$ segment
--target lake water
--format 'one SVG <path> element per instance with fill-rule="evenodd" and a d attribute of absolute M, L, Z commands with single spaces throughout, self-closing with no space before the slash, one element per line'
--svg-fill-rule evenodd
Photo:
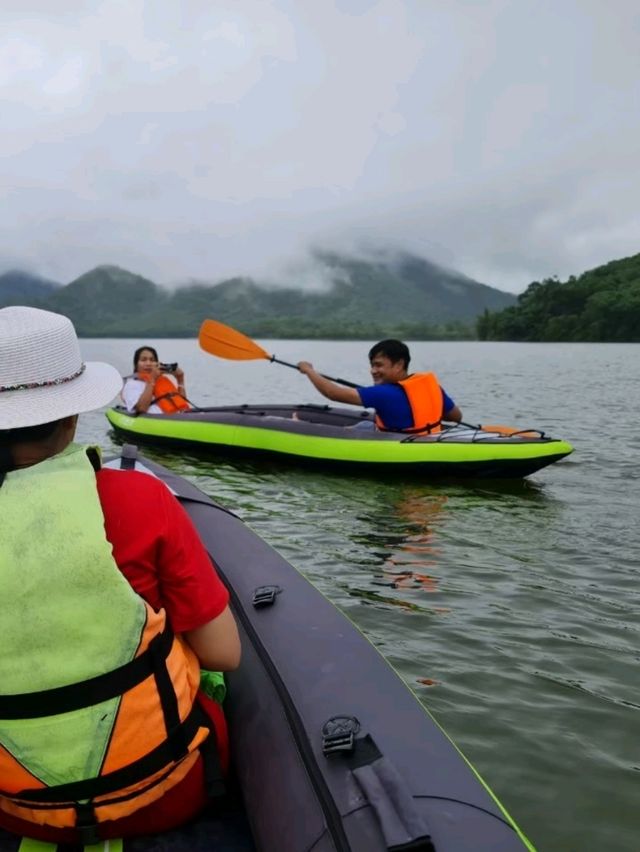
<path fill-rule="evenodd" d="M 640 593 L 638 508 L 640 495 L 640 347 L 632 345 L 465 343 L 421 343 L 411 345 L 414 369 L 433 368 L 469 422 L 494 422 L 541 428 L 574 444 L 575 454 L 523 482 L 497 484 L 384 481 L 216 458 L 206 462 L 184 454 L 155 450 L 148 453 L 232 509 L 307 576 L 369 636 L 472 761 L 539 850 L 633 852 L 640 849 Z M 188 395 L 199 404 L 323 402 L 305 378 L 293 370 L 264 361 L 228 363 L 201 352 L 194 341 L 82 341 L 85 358 L 109 361 L 128 374 L 134 347 L 147 342 L 157 346 L 162 361 L 179 361 L 185 369 Z M 367 384 L 366 342 L 261 341 L 267 350 L 286 361 L 310 360 L 324 372 Z M 80 439 L 117 447 L 101 412 L 81 417 Z"/>

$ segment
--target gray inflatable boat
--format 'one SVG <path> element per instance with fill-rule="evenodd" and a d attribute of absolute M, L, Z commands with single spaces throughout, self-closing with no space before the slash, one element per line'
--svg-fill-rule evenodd
<path fill-rule="evenodd" d="M 149 460 L 136 458 L 135 448 L 124 447 L 123 458 L 108 462 L 109 467 L 133 466 L 163 480 L 176 495 L 192 519 L 229 590 L 242 637 L 243 657 L 240 668 L 227 676 L 228 693 L 224 708 L 229 721 L 233 772 L 231 796 L 215 804 L 196 821 L 173 832 L 105 844 L 104 849 L 132 852 L 250 852 L 410 852 L 514 852 L 534 848 L 488 787 L 370 642 L 304 577 L 233 514 L 218 505 L 190 483 Z M 58 849 L 0 832 L 0 852 Z"/>

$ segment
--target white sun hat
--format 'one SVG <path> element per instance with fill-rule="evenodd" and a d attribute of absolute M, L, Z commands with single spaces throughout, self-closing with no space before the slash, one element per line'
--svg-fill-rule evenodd
<path fill-rule="evenodd" d="M 62 315 L 30 307 L 15 306 L 0 309 L 0 430 L 33 426 L 99 408 L 111 401 L 121 389 L 123 379 L 115 368 L 105 363 L 95 362 L 83 362 L 75 329 L 70 320 Z"/>

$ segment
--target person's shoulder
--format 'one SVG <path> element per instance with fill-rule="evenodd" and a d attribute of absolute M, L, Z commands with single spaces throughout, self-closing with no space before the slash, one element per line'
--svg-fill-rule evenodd
<path fill-rule="evenodd" d="M 362 392 L 370 399 L 393 396 L 401 389 L 399 385 L 395 383 L 382 383 L 368 386 L 360 387 L 357 389 Z"/>
<path fill-rule="evenodd" d="M 380 397 L 389 397 L 394 396 L 399 393 L 402 394 L 403 392 L 400 384 L 393 382 L 385 382 L 371 387 L 371 390 Z"/>
<path fill-rule="evenodd" d="M 158 496 L 170 493 L 167 487 L 162 481 L 147 473 L 133 470 L 118 470 L 110 468 L 101 468 L 96 475 L 99 491 L 120 492 L 127 495 L 131 494 L 136 499 L 143 499 L 145 495 Z"/>
<path fill-rule="evenodd" d="M 360 397 L 362 403 L 364 407 L 373 407 L 372 401 L 375 397 L 376 386 L 372 385 L 373 386 L 358 386 L 356 389 Z"/>

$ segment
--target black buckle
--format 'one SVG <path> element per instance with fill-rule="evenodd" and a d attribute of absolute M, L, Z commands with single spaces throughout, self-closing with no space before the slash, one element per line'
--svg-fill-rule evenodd
<path fill-rule="evenodd" d="M 260 608 L 273 605 L 277 596 L 282 590 L 279 586 L 273 585 L 266 585 L 255 588 L 253 595 L 252 603 L 255 608 Z"/>
<path fill-rule="evenodd" d="M 336 753 L 350 753 L 354 750 L 355 744 L 355 735 L 360 731 L 360 722 L 355 716 L 336 716 L 331 718 L 323 725 L 322 732 L 322 751 L 325 756 L 329 756 Z"/>
<path fill-rule="evenodd" d="M 84 847 L 100 843 L 102 838 L 100 837 L 94 809 L 92 803 L 76 803 L 74 807 L 76 811 L 76 824 L 75 828 Z"/>

